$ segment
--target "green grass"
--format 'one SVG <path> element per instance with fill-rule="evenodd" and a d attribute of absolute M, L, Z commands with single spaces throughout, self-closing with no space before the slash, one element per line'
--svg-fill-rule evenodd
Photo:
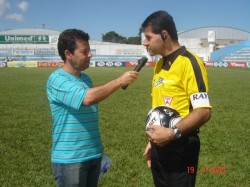
<path fill-rule="evenodd" d="M 0 186 L 7 187 L 19 186 L 20 187 L 55 186 L 51 172 L 50 156 L 51 140 L 51 118 L 45 89 L 48 75 L 56 69 L 48 68 L 0 68 L 0 175 Z M 209 97 L 213 108 L 211 120 L 200 129 L 201 149 L 196 186 L 201 187 L 227 186 L 232 187 L 247 187 L 250 183 L 250 148 L 249 144 L 250 104 L 250 69 L 244 69 L 208 68 L 210 89 Z M 153 186 L 150 170 L 146 166 L 143 154 L 146 143 L 144 122 L 151 105 L 150 93 L 153 68 L 145 67 L 140 73 L 139 79 L 125 90 L 120 90 L 99 104 L 100 114 L 100 130 L 106 154 L 112 159 L 113 163 L 109 171 L 102 179 L 99 184 L 100 187 L 149 187 Z M 95 86 L 119 76 L 123 72 L 130 69 L 124 68 L 89 68 L 86 72 L 91 76 Z M 211 173 L 208 168 L 217 166 L 226 167 L 226 173 Z M 206 173 L 202 173 L 202 167 L 207 169 Z"/>

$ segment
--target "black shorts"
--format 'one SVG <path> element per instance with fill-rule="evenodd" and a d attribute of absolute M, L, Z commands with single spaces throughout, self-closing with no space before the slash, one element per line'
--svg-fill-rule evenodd
<path fill-rule="evenodd" d="M 200 146 L 200 142 L 199 138 L 197 134 L 191 134 L 193 135 L 184 136 L 179 139 L 175 140 L 171 142 L 167 145 L 163 147 L 160 147 L 155 144 L 151 142 L 152 147 L 151 152 L 151 168 L 155 186 L 158 187 L 191 187 L 195 186 L 195 181 L 197 170 L 198 161 Z"/>

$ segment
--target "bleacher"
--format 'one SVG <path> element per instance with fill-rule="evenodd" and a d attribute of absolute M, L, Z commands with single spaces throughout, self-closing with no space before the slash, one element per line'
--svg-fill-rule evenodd
<path fill-rule="evenodd" d="M 6 44 L 0 45 L 0 62 L 16 61 L 19 62 L 31 61 L 44 62 L 62 62 L 61 58 L 58 54 L 57 47 L 57 43 L 49 44 L 36 44 L 18 43 L 16 44 Z M 126 61 L 137 62 L 138 59 L 147 54 L 144 46 L 140 45 L 133 45 L 117 44 L 106 42 L 94 41 L 90 41 L 91 52 L 93 56 L 91 61 L 102 62 L 119 62 Z"/>
<path fill-rule="evenodd" d="M 56 50 L 52 48 L 46 48 L 34 49 L 28 48 L 30 49 L 20 48 L 10 48 L 6 50 L 2 49 L 0 49 L 0 53 L 1 55 L 0 60 L 5 61 L 61 61 L 61 59 L 58 54 L 57 50 Z"/>
<path fill-rule="evenodd" d="M 0 49 L 0 67 L 60 67 L 64 63 L 60 57 L 56 48 L 47 46 L 47 48 L 34 45 L 27 46 L 27 44 L 22 46 L 17 46 L 13 45 L 13 48 L 10 47 L 5 49 L 3 45 Z M 91 49 L 92 55 L 90 66 L 92 67 L 97 66 L 112 66 L 114 65 L 119 66 L 123 66 L 129 62 L 133 63 L 138 61 L 138 59 L 142 57 L 139 53 L 141 49 L 129 51 L 131 50 L 124 48 L 112 49 L 115 47 L 111 45 L 109 47 L 105 47 L 112 52 L 108 52 L 104 50 L 105 48 L 97 47 Z M 103 54 L 99 54 L 99 49 L 103 49 L 103 53 L 115 53 L 111 55 L 109 54 L 105 55 Z M 134 53 L 138 51 L 138 53 L 138 54 Z"/>
<path fill-rule="evenodd" d="M 245 41 L 235 44 L 231 44 L 219 50 L 214 52 L 211 55 L 211 59 L 209 59 L 213 62 L 244 62 L 249 63 L 250 61 L 250 41 Z"/>

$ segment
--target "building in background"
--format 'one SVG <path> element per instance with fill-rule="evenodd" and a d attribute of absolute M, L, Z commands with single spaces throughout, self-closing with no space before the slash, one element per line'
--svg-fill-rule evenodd
<path fill-rule="evenodd" d="M 226 46 L 230 44 L 235 44 L 243 41 L 250 40 L 250 32 L 244 31 L 239 29 L 228 27 L 203 27 L 199 28 L 193 29 L 178 33 L 179 39 L 179 41 L 181 45 L 185 45 L 189 50 L 195 53 L 199 56 L 205 61 L 209 61 L 211 57 L 211 53 L 225 47 Z"/>
<path fill-rule="evenodd" d="M 32 61 L 61 61 L 61 59 L 58 55 L 57 48 L 57 43 L 60 32 L 52 30 L 46 29 L 14 29 L 0 32 L 0 60 L 3 60 L 11 58 L 14 61 L 21 61 L 25 60 Z M 140 57 L 148 55 L 144 46 L 140 45 L 118 44 L 106 42 L 96 41 L 90 40 L 90 45 L 93 56 L 92 61 L 137 61 Z"/>
<path fill-rule="evenodd" d="M 0 31 L 0 66 L 6 66 L 8 62 L 8 67 L 18 67 L 22 66 L 29 67 L 51 67 L 58 66 L 62 61 L 57 52 L 57 43 L 60 32 L 54 30 L 44 29 L 16 29 Z M 188 50 L 195 53 L 199 56 L 206 62 L 213 60 L 214 61 L 218 61 L 212 57 L 216 56 L 219 61 L 224 61 L 225 59 L 217 57 L 219 56 L 217 52 L 222 48 L 245 41 L 250 40 L 250 32 L 244 31 L 239 29 L 227 27 L 203 27 L 180 32 L 178 34 L 180 45 L 185 45 Z M 113 66 L 114 64 L 120 66 L 125 66 L 126 62 L 136 63 L 138 59 L 144 56 L 148 57 L 149 61 L 155 61 L 160 57 L 150 57 L 147 52 L 145 47 L 141 45 L 121 44 L 90 40 L 90 45 L 93 56 L 91 63 L 91 66 Z M 228 58 L 238 52 L 234 50 L 234 53 L 227 54 L 227 59 L 234 59 L 232 58 Z M 213 55 L 213 53 L 217 53 L 217 55 Z M 249 52 L 244 48 L 245 51 Z M 224 57 L 226 56 L 223 52 Z"/>

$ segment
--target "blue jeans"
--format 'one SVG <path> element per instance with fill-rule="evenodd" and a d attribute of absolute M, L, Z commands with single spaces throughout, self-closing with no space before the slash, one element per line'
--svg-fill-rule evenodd
<path fill-rule="evenodd" d="M 88 161 L 79 163 L 68 164 L 64 164 L 52 163 L 52 170 L 54 177 L 55 178 L 57 187 L 97 187 L 99 175 L 100 174 L 101 160 L 102 158 L 92 160 Z"/>

